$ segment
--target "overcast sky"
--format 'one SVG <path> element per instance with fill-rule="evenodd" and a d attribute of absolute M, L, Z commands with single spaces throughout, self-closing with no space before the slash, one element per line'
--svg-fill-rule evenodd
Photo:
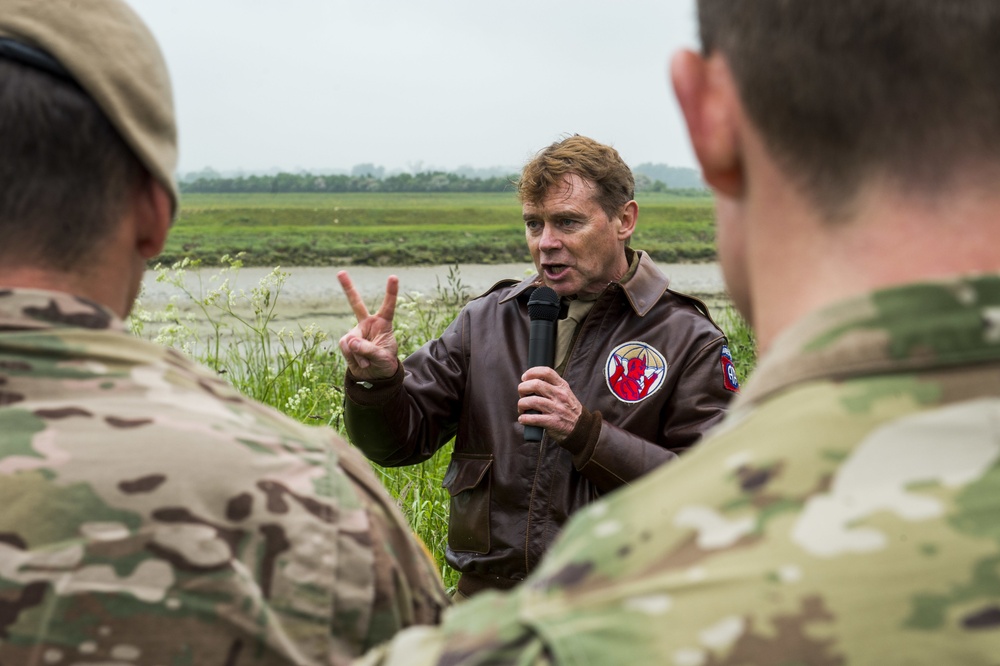
<path fill-rule="evenodd" d="M 568 133 L 584 134 L 617 147 L 628 163 L 661 162 L 676 166 L 696 166 L 667 79 L 667 62 L 676 49 L 697 44 L 693 0 L 411 0 L 129 0 L 150 26 L 164 50 L 173 79 L 180 126 L 180 171 L 282 168 L 286 170 L 350 169 L 354 164 L 371 163 L 392 170 L 453 169 L 459 167 L 521 166 L 535 151 Z"/>

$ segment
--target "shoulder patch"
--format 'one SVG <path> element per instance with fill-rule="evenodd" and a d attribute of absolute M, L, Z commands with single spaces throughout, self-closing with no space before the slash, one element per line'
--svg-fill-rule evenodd
<path fill-rule="evenodd" d="M 605 367 L 605 375 L 609 389 L 622 402 L 632 404 L 640 402 L 656 392 L 663 384 L 668 366 L 664 356 L 652 346 L 640 341 L 631 341 L 617 346 L 609 355 Z"/>
<path fill-rule="evenodd" d="M 739 384 L 732 356 L 727 346 L 723 345 L 721 352 L 721 362 L 723 374 L 723 382 L 726 389 L 733 392 L 739 393 Z"/>

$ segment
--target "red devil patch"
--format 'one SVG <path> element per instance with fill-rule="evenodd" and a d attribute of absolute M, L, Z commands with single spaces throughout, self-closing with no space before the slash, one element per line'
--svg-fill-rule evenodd
<path fill-rule="evenodd" d="M 618 399 L 627 403 L 638 403 L 657 391 L 663 384 L 668 366 L 662 354 L 647 344 L 636 340 L 619 345 L 611 352 L 606 363 L 605 374 L 609 388 Z"/>

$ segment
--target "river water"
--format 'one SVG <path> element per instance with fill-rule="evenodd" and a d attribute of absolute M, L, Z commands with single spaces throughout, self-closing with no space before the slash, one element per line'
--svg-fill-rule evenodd
<path fill-rule="evenodd" d="M 289 273 L 277 301 L 276 324 L 294 327 L 314 324 L 337 338 L 353 325 L 353 317 L 336 277 L 339 267 L 294 267 L 281 270 Z M 387 276 L 395 274 L 400 278 L 400 296 L 416 293 L 426 297 L 433 297 L 438 286 L 448 287 L 449 272 L 456 269 L 454 265 L 437 266 L 377 267 L 354 266 L 348 269 L 352 280 L 370 307 L 376 307 L 384 293 Z M 668 264 L 659 266 L 670 278 L 673 289 L 701 297 L 712 305 L 720 305 L 726 301 L 725 290 L 719 266 L 715 263 L 698 264 Z M 534 272 L 532 264 L 505 264 L 491 265 L 465 264 L 457 267 L 457 275 L 469 294 L 478 296 L 502 278 L 524 278 Z M 141 303 L 143 308 L 154 311 L 161 309 L 174 297 L 180 309 L 191 310 L 191 303 L 175 286 L 156 281 L 156 272 L 148 271 L 144 279 Z M 219 267 L 187 271 L 183 278 L 187 288 L 196 293 L 216 287 L 219 283 Z M 228 275 L 232 290 L 249 292 L 273 269 L 248 267 Z"/>

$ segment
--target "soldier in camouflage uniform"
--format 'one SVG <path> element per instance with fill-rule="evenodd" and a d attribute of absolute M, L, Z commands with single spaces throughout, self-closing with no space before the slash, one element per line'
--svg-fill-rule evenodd
<path fill-rule="evenodd" d="M 148 258 L 161 249 L 176 209 L 176 142 L 169 79 L 155 41 L 131 10 L 118 0 L 0 0 L 0 331 L 0 665 L 13 666 L 76 664 L 222 664 L 342 664 L 406 626 L 435 622 L 447 601 L 432 563 L 374 477 L 365 459 L 330 431 L 306 427 L 241 396 L 220 378 L 173 351 L 139 340 L 122 330 Z"/>
<path fill-rule="evenodd" d="M 690 455 L 591 506 L 574 519 L 532 577 L 510 595 L 483 595 L 449 611 L 440 629 L 410 629 L 364 660 L 366 664 L 653 664 L 669 666 L 907 664 L 1000 664 L 1000 189 L 1000 4 L 993 0 L 699 0 L 703 53 L 679 53 L 672 62 L 673 83 L 699 160 L 717 201 L 720 256 L 733 299 L 754 324 L 763 359 L 723 423 Z"/>

